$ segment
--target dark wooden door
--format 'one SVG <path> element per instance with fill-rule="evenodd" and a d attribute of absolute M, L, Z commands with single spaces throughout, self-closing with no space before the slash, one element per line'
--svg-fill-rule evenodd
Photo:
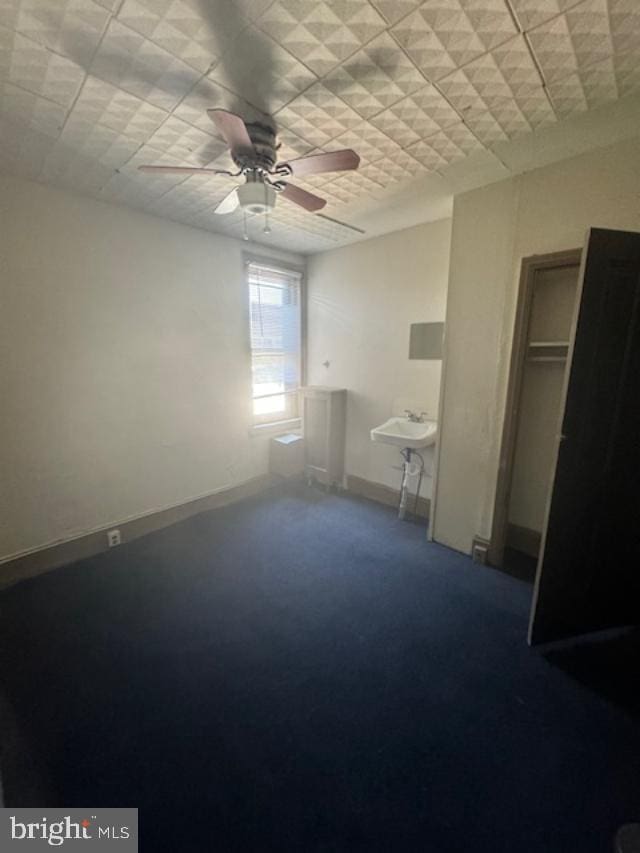
<path fill-rule="evenodd" d="M 537 571 L 528 641 L 535 644 L 605 628 L 638 623 L 640 611 L 640 234 L 598 229 L 591 229 L 583 255 L 582 275 L 578 290 L 579 305 L 572 344 L 556 466 Z"/>

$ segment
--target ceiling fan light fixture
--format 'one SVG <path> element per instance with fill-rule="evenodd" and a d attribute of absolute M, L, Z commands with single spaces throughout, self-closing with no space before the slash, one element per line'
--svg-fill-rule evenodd
<path fill-rule="evenodd" d="M 242 209 L 249 213 L 254 214 L 266 213 L 275 207 L 276 199 L 276 192 L 274 188 L 265 182 L 257 182 L 248 182 L 238 188 L 237 192 L 240 205 Z"/>

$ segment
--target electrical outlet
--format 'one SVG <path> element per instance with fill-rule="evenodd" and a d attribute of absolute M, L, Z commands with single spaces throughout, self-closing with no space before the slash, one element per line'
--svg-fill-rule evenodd
<path fill-rule="evenodd" d="M 121 535 L 119 529 L 114 529 L 107 532 L 108 547 L 112 547 L 117 546 L 121 544 Z"/>

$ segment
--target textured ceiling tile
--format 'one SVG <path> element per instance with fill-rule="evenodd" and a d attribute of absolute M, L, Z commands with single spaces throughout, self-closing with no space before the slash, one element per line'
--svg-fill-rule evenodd
<path fill-rule="evenodd" d="M 396 39 L 407 51 L 419 68 L 429 80 L 435 81 L 510 38 L 518 32 L 502 0 L 428 0 L 420 8 L 397 24 L 392 31 Z"/>
<path fill-rule="evenodd" d="M 282 205 L 278 205 L 271 217 L 271 221 L 273 236 L 277 236 L 282 240 L 282 234 L 286 235 L 287 241 L 286 245 L 294 251 L 319 250 L 337 242 L 341 242 L 346 238 L 353 237 L 353 232 L 339 223 L 318 215 L 314 216 L 285 201 Z"/>
<path fill-rule="evenodd" d="M 379 171 L 380 176 L 384 176 L 384 181 L 377 180 L 385 186 L 391 183 L 407 181 L 415 177 L 425 174 L 427 170 L 423 163 L 419 161 L 406 150 L 404 150 L 390 157 L 383 158 L 370 165 Z"/>
<path fill-rule="evenodd" d="M 192 176 L 169 190 L 162 198 L 169 205 L 192 211 L 203 210 L 214 207 L 226 196 L 233 187 L 225 178 L 217 177 Z"/>
<path fill-rule="evenodd" d="M 348 172 L 332 180 L 324 189 L 321 195 L 325 195 L 335 203 L 344 204 L 349 204 L 360 201 L 369 196 L 374 196 L 381 192 L 382 186 L 365 175 L 358 172 Z"/>
<path fill-rule="evenodd" d="M 74 148 L 67 146 L 61 142 L 57 142 L 47 157 L 40 175 L 41 180 L 79 192 L 94 195 L 98 194 L 100 190 L 109 180 L 113 174 L 113 168 L 83 155 Z"/>
<path fill-rule="evenodd" d="M 401 150 L 399 145 L 384 133 L 370 123 L 363 122 L 332 140 L 326 147 L 327 150 L 337 150 L 345 148 L 355 149 L 361 158 L 361 163 L 367 163 L 374 162 L 385 156 L 390 156 Z"/>
<path fill-rule="evenodd" d="M 516 98 L 516 102 L 528 124 L 533 130 L 555 123 L 557 119 L 545 89 L 541 88 L 520 95 Z"/>
<path fill-rule="evenodd" d="M 217 135 L 217 131 L 207 113 L 207 109 L 227 109 L 241 116 L 246 121 L 254 121 L 260 116 L 259 112 L 239 96 L 225 89 L 217 83 L 207 77 L 200 80 L 173 111 L 173 115 L 203 130 L 213 136 Z"/>
<path fill-rule="evenodd" d="M 513 96 L 513 91 L 501 71 L 494 57 L 490 54 L 486 54 L 468 65 L 459 74 L 464 75 L 475 92 L 490 106 L 493 100 Z M 457 103 L 456 108 L 460 108 Z"/>
<path fill-rule="evenodd" d="M 537 60 L 547 82 L 571 75 L 578 67 L 577 58 L 574 50 L 566 17 L 563 15 L 530 31 L 528 37 Z"/>
<path fill-rule="evenodd" d="M 164 182 L 149 180 L 141 181 L 130 173 L 121 170 L 111 176 L 100 190 L 99 197 L 104 200 L 127 205 L 131 205 L 137 202 L 143 206 L 149 205 L 156 199 L 167 191 L 168 187 L 165 180 Z M 143 176 L 139 177 L 149 178 L 149 175 Z"/>
<path fill-rule="evenodd" d="M 614 60 L 618 90 L 621 97 L 625 96 L 640 89 L 640 50 L 621 53 L 616 53 Z"/>
<path fill-rule="evenodd" d="M 503 0 L 459 0 L 460 4 L 486 49 L 490 50 L 517 34 L 518 30 Z M 446 5 L 442 0 L 428 0 L 428 4 L 433 3 L 438 9 L 438 15 Z"/>
<path fill-rule="evenodd" d="M 460 117 L 438 90 L 430 84 L 394 105 L 384 112 L 372 119 L 372 123 L 398 143 L 402 148 L 439 131 L 444 127 L 460 122 Z"/>
<path fill-rule="evenodd" d="M 74 150 L 86 158 L 100 162 L 115 169 L 127 162 L 135 153 L 139 146 L 138 141 L 131 139 L 112 129 L 78 117 L 71 117 L 66 123 L 59 139 L 60 146 L 70 150 Z"/>
<path fill-rule="evenodd" d="M 164 153 L 168 157 L 173 158 L 173 165 L 186 165 L 205 166 L 228 151 L 223 141 L 192 125 L 174 116 L 170 116 L 148 140 L 149 145 Z"/>
<path fill-rule="evenodd" d="M 423 0 L 371 0 L 372 3 L 390 24 L 394 24 L 412 12 L 422 4 Z"/>
<path fill-rule="evenodd" d="M 350 191 L 353 195 L 355 200 L 361 200 L 370 195 L 379 194 L 381 188 L 385 185 L 384 181 L 375 180 L 364 170 L 360 171 L 347 172 L 332 180 L 328 187 L 329 192 L 335 195 L 336 189 L 341 190 Z"/>
<path fill-rule="evenodd" d="M 278 162 L 284 162 L 302 157 L 308 154 L 312 151 L 312 146 L 294 133 L 286 128 L 278 128 L 277 139 L 279 145 L 278 152 Z"/>
<path fill-rule="evenodd" d="M 402 51 L 399 51 L 396 43 L 388 33 L 383 33 L 327 76 L 323 82 L 330 89 L 348 103 L 361 115 L 366 118 L 379 112 L 408 94 L 424 86 L 425 81 L 422 75 Z"/>
<path fill-rule="evenodd" d="M 493 57 L 488 54 L 444 79 L 438 85 L 446 96 L 464 118 L 465 123 L 484 144 L 502 141 L 504 137 L 513 138 L 530 131 L 531 127 Z M 547 110 L 547 120 L 552 121 L 553 117 L 550 106 L 543 107 L 538 104 L 537 110 Z M 532 97 L 527 103 L 532 115 L 536 113 Z M 535 100 L 545 99 L 544 90 L 540 87 Z M 537 117 L 538 124 L 542 122 L 542 118 Z"/>
<path fill-rule="evenodd" d="M 638 50 L 640 46 L 640 3 L 636 0 L 609 0 L 609 13 L 614 49 L 618 52 Z"/>
<path fill-rule="evenodd" d="M 258 25 L 321 77 L 384 29 L 387 23 L 366 0 L 327 0 L 321 3 L 310 0 L 276 0 L 258 20 Z"/>
<path fill-rule="evenodd" d="M 171 110 L 194 85 L 200 76 L 197 71 L 133 30 L 113 19 L 91 65 L 91 73 L 163 109 Z"/>
<path fill-rule="evenodd" d="M 247 20 L 232 4 L 204 3 L 197 0 L 171 0 L 160 3 L 156 0 L 125 0 L 118 14 L 118 19 L 170 53 L 202 72 L 206 72 L 219 58 L 227 47 L 230 40 L 235 38 L 247 24 Z"/>
<path fill-rule="evenodd" d="M 0 0 L 0 18 L 5 26 L 9 26 L 31 39 L 52 50 L 71 56 L 81 65 L 85 67 L 90 61 L 107 24 L 109 14 L 105 7 L 89 0 L 11 0 Z"/>
<path fill-rule="evenodd" d="M 537 26 L 555 17 L 564 11 L 570 6 L 575 4 L 576 0 L 510 0 L 521 27 L 525 31 Z"/>
<path fill-rule="evenodd" d="M 585 67 L 601 60 L 607 59 L 613 52 L 613 44 L 609 18 L 608 0 L 586 0 L 568 10 L 565 14 L 568 24 L 579 67 Z"/>
<path fill-rule="evenodd" d="M 175 165 L 165 151 L 157 148 L 150 144 L 145 144 L 139 148 L 129 160 L 118 169 L 119 173 L 128 176 L 130 180 L 139 183 L 151 193 L 157 188 L 157 194 L 164 193 L 172 186 L 186 180 L 184 175 L 172 173 L 156 174 L 139 172 L 138 167 L 142 165 Z"/>
<path fill-rule="evenodd" d="M 508 138 L 507 134 L 494 115 L 490 112 L 484 106 L 480 107 L 473 106 L 465 112 L 465 123 L 473 133 L 484 145 L 489 147 L 496 143 L 506 141 Z"/>
<path fill-rule="evenodd" d="M 500 71 L 507 82 L 511 92 L 515 97 L 537 90 L 542 87 L 542 82 L 528 47 L 523 36 L 518 35 L 492 50 L 491 55 Z"/>
<path fill-rule="evenodd" d="M 426 141 L 420 140 L 408 148 L 407 152 L 422 164 L 428 172 L 433 172 L 446 165 L 448 161 L 444 158 Z"/>
<path fill-rule="evenodd" d="M 168 116 L 166 112 L 102 80 L 89 76 L 86 80 L 81 92 L 73 107 L 70 119 L 80 119 L 90 123 L 98 123 L 121 133 L 126 137 L 140 142 L 145 142 Z"/>
<path fill-rule="evenodd" d="M 496 99 L 492 102 L 490 111 L 497 123 L 502 129 L 508 138 L 512 139 L 530 133 L 532 129 L 522 111 L 516 101 L 509 96 L 508 98 Z"/>
<path fill-rule="evenodd" d="M 335 178 L 335 173 L 322 173 L 317 175 L 310 175 L 303 178 L 295 178 L 294 182 L 311 192 L 316 193 L 323 190 L 323 188 Z M 311 153 L 322 153 L 319 151 L 314 151 Z"/>
<path fill-rule="evenodd" d="M 346 131 L 359 125 L 362 119 L 355 111 L 332 93 L 321 83 L 317 83 L 277 113 L 276 118 L 277 123 L 291 130 L 311 145 L 321 147 Z"/>
<path fill-rule="evenodd" d="M 446 49 L 444 43 L 426 22 L 422 16 L 420 9 L 398 23 L 391 32 L 398 42 L 406 51 L 428 80 L 436 81 L 456 68 L 458 64 L 454 58 Z M 467 33 L 467 37 L 463 40 L 470 58 L 481 54 L 483 51 L 480 40 Z M 469 49 L 471 42 L 473 49 Z"/>
<path fill-rule="evenodd" d="M 487 54 L 475 60 L 449 77 L 440 81 L 439 85 L 459 112 L 464 115 L 469 108 L 481 109 L 483 105 L 492 113 L 510 137 L 555 121 L 555 115 L 547 97 L 537 70 L 522 36 L 518 36 Z"/>
<path fill-rule="evenodd" d="M 591 65 L 579 72 L 580 81 L 584 90 L 589 110 L 618 100 L 618 92 L 615 67 L 613 58 L 609 58 L 597 64 Z"/>
<path fill-rule="evenodd" d="M 558 17 L 531 30 L 528 35 L 533 50 L 547 82 L 561 79 L 589 65 L 607 58 L 613 53 L 613 45 L 606 0 L 586 0 Z"/>
<path fill-rule="evenodd" d="M 464 123 L 460 123 L 442 130 L 427 139 L 429 145 L 448 163 L 461 159 L 472 153 L 484 148 L 478 139 Z"/>
<path fill-rule="evenodd" d="M 0 114 L 12 121 L 20 123 L 34 130 L 55 138 L 59 135 L 65 120 L 66 110 L 60 105 L 8 83 L 0 83 Z"/>
<path fill-rule="evenodd" d="M 35 94 L 40 95 L 65 107 L 69 107 L 76 96 L 85 76 L 84 71 L 72 61 L 54 53 L 40 44 L 20 34 L 0 26 L 0 79 L 10 82 Z"/>
<path fill-rule="evenodd" d="M 576 113 L 587 111 L 588 107 L 586 97 L 579 75 L 577 73 L 573 73 L 559 81 L 550 81 L 548 87 L 549 93 L 554 105 L 554 108 L 558 116 L 565 118 Z"/>
<path fill-rule="evenodd" d="M 558 81 L 551 81 L 548 88 L 557 113 L 563 118 L 588 109 L 593 109 L 616 100 L 619 96 L 616 74 L 616 68 L 613 58 L 608 58 Z"/>
<path fill-rule="evenodd" d="M 315 75 L 289 52 L 275 42 L 271 38 L 254 27 L 247 27 L 225 55 L 224 61 L 214 68 L 210 74 L 211 79 L 240 96 L 260 110 L 272 114 L 313 83 L 316 79 Z"/>

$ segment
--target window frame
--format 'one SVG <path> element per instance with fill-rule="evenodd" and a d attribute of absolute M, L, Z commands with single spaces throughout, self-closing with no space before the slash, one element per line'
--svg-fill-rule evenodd
<path fill-rule="evenodd" d="M 306 267 L 271 256 L 243 252 L 243 283 L 245 288 L 246 308 L 246 335 L 248 356 L 250 417 L 250 433 L 255 434 L 282 431 L 297 427 L 301 424 L 301 414 L 297 405 L 295 416 L 280 413 L 269 416 L 256 416 L 253 411 L 253 349 L 251 343 L 251 313 L 249 271 L 249 265 L 263 266 L 276 271 L 299 276 L 299 305 L 300 327 L 299 368 L 299 384 L 298 389 L 304 386 L 306 379 L 306 331 L 307 327 L 306 296 Z"/>

